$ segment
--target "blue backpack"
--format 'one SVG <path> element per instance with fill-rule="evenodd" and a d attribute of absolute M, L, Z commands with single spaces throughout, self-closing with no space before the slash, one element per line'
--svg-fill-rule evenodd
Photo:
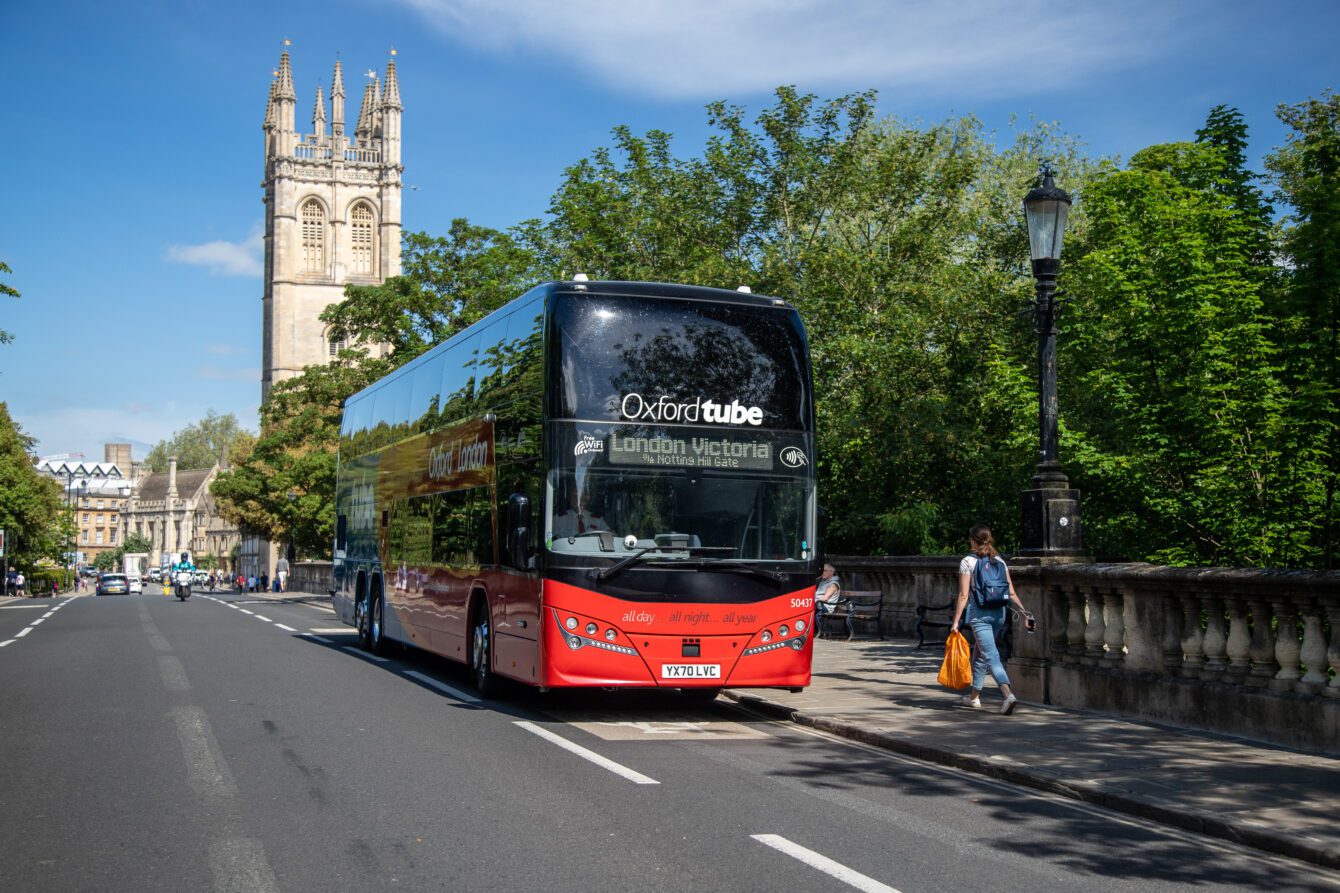
<path fill-rule="evenodd" d="M 1010 590 L 1006 567 L 1002 560 L 990 558 L 979 558 L 974 566 L 972 592 L 974 603 L 979 607 L 985 609 L 996 609 L 1008 605 L 1010 601 Z"/>

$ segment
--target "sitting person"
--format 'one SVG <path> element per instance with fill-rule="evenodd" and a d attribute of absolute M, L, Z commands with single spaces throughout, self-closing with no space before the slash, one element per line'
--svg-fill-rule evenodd
<path fill-rule="evenodd" d="M 830 564 L 824 564 L 822 575 L 816 586 L 814 597 L 816 609 L 820 617 L 831 613 L 841 601 L 841 584 L 834 567 Z"/>
<path fill-rule="evenodd" d="M 569 491 L 574 494 L 569 509 L 556 517 L 553 526 L 553 537 L 557 539 L 575 536 L 591 531 L 602 531 L 610 529 L 602 516 L 593 509 L 586 494 L 582 494 L 579 505 L 574 491 Z"/>

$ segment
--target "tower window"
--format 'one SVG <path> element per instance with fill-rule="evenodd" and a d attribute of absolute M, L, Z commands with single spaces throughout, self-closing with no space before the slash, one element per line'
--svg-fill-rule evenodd
<path fill-rule="evenodd" d="M 340 351 L 346 348 L 347 344 L 345 339 L 331 339 L 329 342 L 329 355 L 331 359 L 337 358 Z"/>
<path fill-rule="evenodd" d="M 373 211 L 367 204 L 359 203 L 352 207 L 350 225 L 351 241 L 351 272 L 355 274 L 368 275 L 373 273 L 375 262 L 375 240 Z"/>
<path fill-rule="evenodd" d="M 313 199 L 303 203 L 300 216 L 303 271 L 311 273 L 325 273 L 324 245 L 325 233 L 325 213 L 320 203 Z"/>

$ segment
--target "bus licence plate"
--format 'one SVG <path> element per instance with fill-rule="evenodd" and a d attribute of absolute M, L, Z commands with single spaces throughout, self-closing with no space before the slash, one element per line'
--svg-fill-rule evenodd
<path fill-rule="evenodd" d="M 662 664 L 662 679 L 721 679 L 721 664 Z"/>

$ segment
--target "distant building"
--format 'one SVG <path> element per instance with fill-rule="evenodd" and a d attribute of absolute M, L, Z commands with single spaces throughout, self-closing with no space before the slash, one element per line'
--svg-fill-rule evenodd
<path fill-rule="evenodd" d="M 72 545 L 73 563 L 80 565 L 92 564 L 98 554 L 118 547 L 125 540 L 124 508 L 133 491 L 135 469 L 131 459 L 130 444 L 105 444 L 105 462 L 90 462 L 67 454 L 40 459 L 35 466 L 38 472 L 54 479 L 60 484 L 65 494 L 66 505 L 73 511 L 76 529 L 75 540 Z"/>
<path fill-rule="evenodd" d="M 150 564 L 155 566 L 164 552 L 175 554 L 188 549 L 198 559 L 206 554 L 216 556 L 224 570 L 233 570 L 232 553 L 240 540 L 237 528 L 219 516 L 217 506 L 208 488 L 222 468 L 218 463 L 207 469 L 178 470 L 176 457 L 170 457 L 168 472 L 150 472 L 138 479 L 132 495 L 123 509 L 123 524 L 126 534 L 141 534 L 151 541 Z"/>

